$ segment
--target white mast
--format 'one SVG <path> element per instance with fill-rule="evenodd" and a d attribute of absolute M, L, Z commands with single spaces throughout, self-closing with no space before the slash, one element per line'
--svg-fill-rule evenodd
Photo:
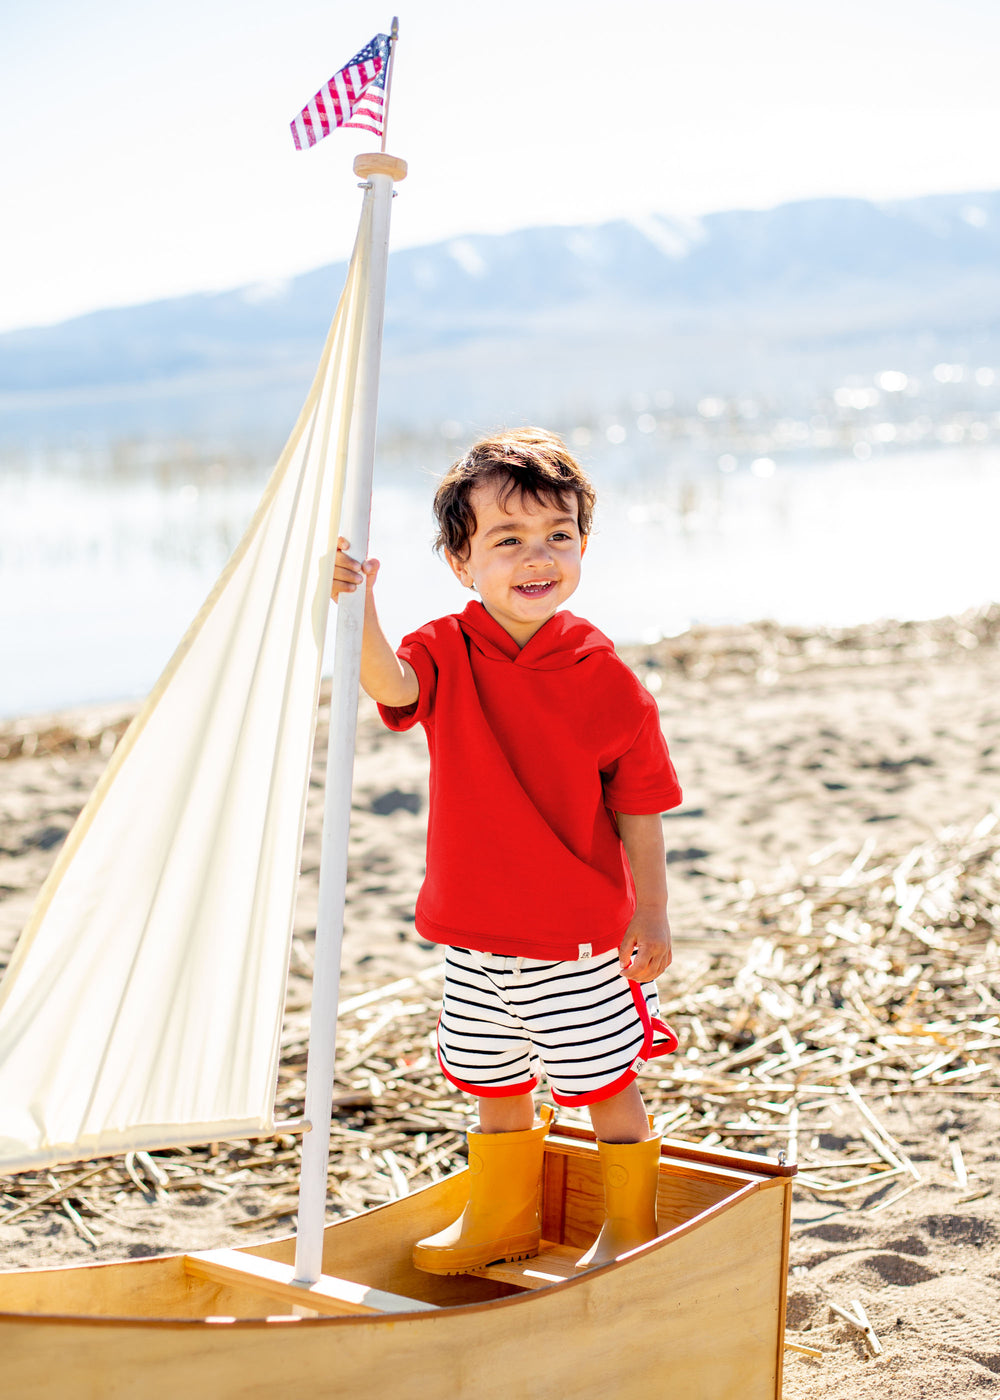
<path fill-rule="evenodd" d="M 331 700 L 313 988 L 304 1115 L 309 1126 L 303 1140 L 295 1267 L 296 1282 L 312 1285 L 321 1274 L 334 1073 L 350 814 L 365 591 L 341 594 L 338 602 Z M 372 240 L 359 369 L 358 399 L 352 427 L 347 495 L 341 527 L 356 557 L 366 558 L 368 545 L 390 218 L 394 181 L 406 177 L 406 162 L 383 152 L 356 156 L 353 171 L 366 181 L 365 201 L 372 205 Z"/>
<path fill-rule="evenodd" d="M 389 54 L 387 70 L 385 100 L 383 114 L 383 127 L 380 150 L 384 155 L 386 148 L 387 130 L 395 48 L 398 37 L 398 17 L 393 17 L 390 33 Z"/>

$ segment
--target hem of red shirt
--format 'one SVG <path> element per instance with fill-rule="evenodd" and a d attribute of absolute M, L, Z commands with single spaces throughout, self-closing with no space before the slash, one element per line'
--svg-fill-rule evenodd
<path fill-rule="evenodd" d="M 630 914 L 617 933 L 600 935 L 575 929 L 572 934 L 553 935 L 546 938 L 519 939 L 503 934 L 489 934 L 439 925 L 418 911 L 415 921 L 416 932 L 423 938 L 438 945 L 458 947 L 505 957 L 524 957 L 546 961 L 575 962 L 580 960 L 580 945 L 590 945 L 590 956 L 596 958 L 619 947 L 634 914 Z"/>

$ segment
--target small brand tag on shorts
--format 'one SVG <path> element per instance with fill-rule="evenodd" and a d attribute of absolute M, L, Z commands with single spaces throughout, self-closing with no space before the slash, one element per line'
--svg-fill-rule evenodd
<path fill-rule="evenodd" d="M 637 1073 L 641 1071 L 645 1067 L 646 1061 L 641 1058 L 636 1058 L 632 1066 L 632 1070 Z"/>
<path fill-rule="evenodd" d="M 579 961 L 590 959 L 592 955 L 592 945 L 588 943 L 584 944 L 578 945 L 578 959 Z"/>

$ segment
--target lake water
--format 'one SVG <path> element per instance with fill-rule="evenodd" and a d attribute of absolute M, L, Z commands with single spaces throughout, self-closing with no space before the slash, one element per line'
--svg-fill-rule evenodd
<path fill-rule="evenodd" d="M 723 623 L 768 617 L 787 624 L 842 625 L 883 617 L 922 618 L 963 610 L 1000 597 L 1000 450 L 987 446 L 818 462 L 765 459 L 724 472 L 713 462 L 670 470 L 652 461 L 606 472 L 593 467 L 599 496 L 596 532 L 586 557 L 583 582 L 570 605 L 620 642 L 650 640 L 682 631 L 694 622 Z M 142 696 L 154 682 L 235 544 L 256 504 L 266 473 L 247 470 L 89 471 L 47 463 L 44 468 L 8 467 L 0 476 L 0 716 L 9 717 L 77 704 Z M 432 479 L 422 471 L 403 472 L 396 463 L 375 491 L 371 552 L 384 561 L 378 592 L 385 629 L 394 639 L 435 615 L 460 609 L 468 598 L 430 548 Z"/>

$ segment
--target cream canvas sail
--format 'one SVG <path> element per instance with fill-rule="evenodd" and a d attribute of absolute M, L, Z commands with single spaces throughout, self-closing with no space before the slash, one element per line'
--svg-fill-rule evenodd
<path fill-rule="evenodd" d="M 272 1126 L 281 1019 L 333 561 L 346 478 L 367 291 L 371 215 L 366 201 L 345 288 L 309 396 L 249 528 L 157 685 L 120 744 L 51 871 L 0 988 L 0 1172 L 109 1153 L 266 1131 Z"/>

